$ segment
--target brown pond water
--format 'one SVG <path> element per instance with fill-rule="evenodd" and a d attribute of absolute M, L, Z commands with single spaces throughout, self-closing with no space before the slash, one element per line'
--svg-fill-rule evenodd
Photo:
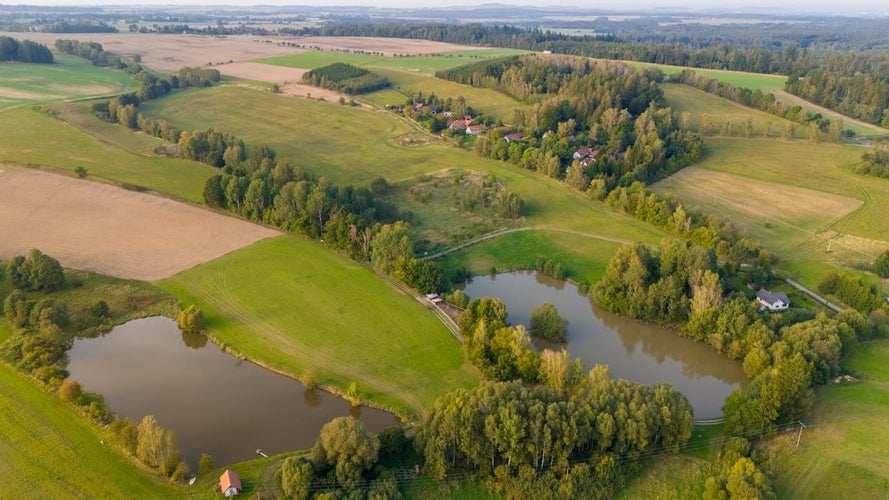
<path fill-rule="evenodd" d="M 569 321 L 568 351 L 572 357 L 579 357 L 587 370 L 595 364 L 609 364 L 611 376 L 649 384 L 659 382 L 668 382 L 686 396 L 694 409 L 695 419 L 708 419 L 721 417 L 725 399 L 734 389 L 747 384 L 741 364 L 725 357 L 706 345 L 680 336 L 674 332 L 656 325 L 633 320 L 605 311 L 594 303 L 591 298 L 580 293 L 573 284 L 533 272 L 524 271 L 472 278 L 463 289 L 471 298 L 498 297 L 506 304 L 509 323 L 529 326 L 532 310 L 543 302 L 553 303 L 561 316 Z M 554 345 L 535 340 L 537 348 L 561 349 L 562 345 Z"/>
<path fill-rule="evenodd" d="M 312 447 L 322 425 L 337 417 L 351 414 L 364 422 L 371 431 L 378 432 L 387 427 L 403 424 L 393 414 L 366 407 L 351 409 L 350 402 L 326 392 L 306 389 L 296 380 L 274 373 L 246 360 L 237 359 L 200 335 L 182 333 L 175 322 L 167 318 L 155 317 L 132 321 L 117 327 L 103 337 L 76 340 L 69 352 L 69 372 L 86 390 L 102 394 L 113 412 L 137 422 L 147 415 L 154 415 L 162 426 L 173 430 L 184 457 L 194 468 L 202 452 L 210 453 L 216 467 L 255 458 L 258 447 L 270 454 Z"/>

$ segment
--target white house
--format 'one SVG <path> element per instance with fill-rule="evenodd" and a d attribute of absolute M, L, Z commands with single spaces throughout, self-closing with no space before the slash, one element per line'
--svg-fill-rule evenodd
<path fill-rule="evenodd" d="M 783 292 L 777 292 L 773 293 L 763 288 L 757 292 L 757 299 L 761 306 L 771 311 L 782 311 L 788 309 L 790 302 L 788 297 Z"/>

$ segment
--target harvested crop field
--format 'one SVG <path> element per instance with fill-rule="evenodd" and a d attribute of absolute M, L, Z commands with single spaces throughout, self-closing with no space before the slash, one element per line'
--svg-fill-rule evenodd
<path fill-rule="evenodd" d="M 242 62 L 279 55 L 299 53 L 316 48 L 324 50 L 381 52 L 387 56 L 398 55 L 418 55 L 470 50 L 484 50 L 486 47 L 473 47 L 421 40 L 357 37 L 225 37 L 201 35 L 173 35 L 122 33 L 118 34 L 86 33 L 73 34 L 29 33 L 21 34 L 20 38 L 51 45 L 60 38 L 99 42 L 106 51 L 126 56 L 140 55 L 143 65 L 162 72 L 172 72 L 186 66 L 199 67 L 234 62 Z M 306 49 L 282 44 L 300 45 Z"/>
<path fill-rule="evenodd" d="M 347 100 L 350 96 L 330 90 L 309 85 L 300 84 L 301 79 L 308 69 L 286 67 L 260 63 L 246 62 L 237 62 L 214 66 L 224 75 L 244 79 L 278 84 L 282 93 L 290 95 L 320 99 L 336 103 L 341 96 Z"/>
<path fill-rule="evenodd" d="M 113 186 L 41 171 L 0 167 L 0 250 L 0 258 L 7 259 L 13 256 L 27 254 L 31 248 L 36 248 L 58 259 L 64 266 L 93 271 L 128 279 L 155 280 L 165 278 L 277 233 L 273 230 L 197 207 L 149 194 L 130 191 Z"/>

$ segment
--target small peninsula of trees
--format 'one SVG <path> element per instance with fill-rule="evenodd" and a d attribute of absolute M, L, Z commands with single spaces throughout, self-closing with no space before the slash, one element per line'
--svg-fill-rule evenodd
<path fill-rule="evenodd" d="M 324 67 L 314 69 L 304 74 L 302 79 L 304 83 L 349 94 L 361 94 L 376 91 L 390 86 L 389 79 L 363 68 L 348 64 L 338 62 Z"/>
<path fill-rule="evenodd" d="M 27 40 L 19 41 L 13 38 L 6 36 L 0 36 L 0 63 L 5 62 L 12 62 L 35 63 L 52 64 L 54 60 L 52 53 L 46 45 Z"/>

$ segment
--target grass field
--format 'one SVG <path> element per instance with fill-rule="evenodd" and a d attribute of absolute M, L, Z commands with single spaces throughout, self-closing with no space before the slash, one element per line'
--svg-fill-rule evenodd
<path fill-rule="evenodd" d="M 475 275 L 490 274 L 494 268 L 499 272 L 521 269 L 534 269 L 538 258 L 550 259 L 563 265 L 567 278 L 577 282 L 585 281 L 591 283 L 598 281 L 604 275 L 608 262 L 622 244 L 586 236 L 549 230 L 531 230 L 506 234 L 493 239 L 479 243 L 440 258 L 441 265 L 446 269 L 461 268 L 469 269 Z"/>
<path fill-rule="evenodd" d="M 746 135 L 745 124 L 748 123 L 752 125 L 751 137 L 782 137 L 787 120 L 767 113 L 742 106 L 720 97 L 683 84 L 661 84 L 668 105 L 679 114 L 690 113 L 687 128 L 703 135 L 732 136 L 741 137 Z M 808 128 L 795 123 L 794 138 L 808 138 L 812 135 Z M 705 131 L 704 118 L 706 114 L 712 122 L 709 131 Z"/>
<path fill-rule="evenodd" d="M 795 448 L 796 432 L 776 438 L 770 445 L 773 449 L 784 451 L 784 459 L 779 462 L 774 486 L 779 498 L 835 499 L 840 498 L 885 498 L 889 487 L 889 456 L 885 453 L 889 445 L 889 341 L 878 341 L 862 345 L 846 364 L 859 379 L 858 383 L 826 386 L 818 390 L 815 409 L 811 418 L 804 421 L 808 426 L 802 433 L 800 449 Z"/>
<path fill-rule="evenodd" d="M 470 107 L 490 117 L 508 122 L 512 121 L 515 109 L 527 108 L 524 104 L 506 95 L 491 89 L 473 87 L 435 78 L 434 73 L 440 70 L 473 63 L 482 59 L 526 53 L 528 52 L 510 49 L 493 49 L 491 50 L 455 52 L 446 55 L 397 58 L 379 56 L 320 51 L 307 52 L 299 54 L 262 59 L 257 62 L 291 67 L 312 69 L 336 62 L 342 62 L 362 66 L 387 77 L 393 82 L 394 88 L 386 89 L 361 96 L 364 100 L 381 107 L 388 105 L 403 104 L 410 93 L 421 93 L 426 96 L 433 94 L 443 98 L 463 96 Z"/>
<path fill-rule="evenodd" d="M 787 77 L 782 75 L 771 75 L 736 71 L 694 68 L 630 61 L 623 61 L 627 64 L 643 68 L 647 68 L 651 67 L 659 69 L 667 75 L 671 75 L 679 72 L 685 69 L 689 69 L 693 71 L 698 75 L 728 83 L 735 87 L 746 88 L 752 90 L 758 89 L 764 92 L 770 92 L 784 89 L 784 87 Z"/>
<path fill-rule="evenodd" d="M 212 334 L 224 345 L 273 369 L 304 378 L 309 371 L 316 371 L 316 382 L 344 391 L 352 381 L 357 382 L 362 398 L 409 416 L 421 414 L 439 396 L 452 389 L 471 386 L 476 380 L 464 360 L 458 344 L 441 322 L 412 297 L 397 291 L 369 270 L 351 260 L 333 253 L 322 245 L 291 236 L 285 236 L 262 241 L 159 283 L 186 304 L 196 303 L 205 311 Z"/>
<path fill-rule="evenodd" d="M 870 265 L 881 250 L 889 248 L 889 233 L 886 226 L 884 200 L 889 199 L 889 183 L 882 179 L 854 174 L 850 168 L 865 150 L 855 146 L 780 140 L 728 138 L 706 140 L 708 151 L 706 158 L 694 167 L 656 185 L 655 190 L 663 194 L 674 194 L 687 203 L 706 212 L 721 214 L 729 218 L 768 248 L 775 250 L 782 259 L 790 262 L 789 268 L 803 272 L 804 281 L 811 284 L 826 272 L 825 265 L 836 266 Z"/>
<path fill-rule="evenodd" d="M 64 55 L 54 55 L 55 64 L 0 63 L 0 110 L 18 105 L 61 100 L 79 99 L 93 96 L 116 95 L 138 88 L 138 83 L 125 73 L 104 68 L 95 67 L 88 61 L 77 57 Z"/>
<path fill-rule="evenodd" d="M 784 128 L 789 121 L 771 114 L 745 107 L 720 97 L 683 84 L 667 84 L 662 85 L 667 102 L 676 112 L 690 112 L 689 129 L 702 133 L 702 117 L 708 114 L 712 123 L 710 135 L 746 136 L 745 123 L 752 124 L 752 137 L 780 137 L 784 135 Z M 887 131 L 878 127 L 854 120 L 808 102 L 780 90 L 775 92 L 781 101 L 786 102 L 790 105 L 797 105 L 814 114 L 820 113 L 831 120 L 842 119 L 846 130 L 851 130 L 857 136 L 864 137 L 886 135 Z M 807 127 L 800 124 L 794 124 L 795 128 L 794 138 L 810 138 L 813 132 Z M 728 132 L 724 131 L 728 122 Z"/>
<path fill-rule="evenodd" d="M 0 162 L 6 161 L 26 165 L 44 166 L 72 171 L 78 166 L 84 166 L 89 174 L 122 183 L 143 187 L 189 201 L 202 201 L 202 193 L 205 180 L 213 174 L 214 169 L 201 163 L 178 159 L 147 156 L 131 152 L 132 144 L 122 148 L 113 139 L 109 142 L 101 142 L 92 135 L 38 110 L 29 107 L 11 110 L 0 114 L 0 137 L 4 138 L 0 146 Z M 87 129 L 93 133 L 104 128 L 96 123 L 95 129 Z"/>
<path fill-rule="evenodd" d="M 110 443 L 110 438 L 91 424 L 72 407 L 47 392 L 35 382 L 4 363 L 0 362 L 0 432 L 4 436 L 0 441 L 0 477 L 7 479 L 2 496 L 9 498 L 164 498 L 184 497 L 183 490 L 139 468 Z M 102 440 L 108 441 L 107 445 L 102 445 Z"/>
<path fill-rule="evenodd" d="M 598 204 L 552 180 L 504 162 L 485 159 L 412 130 L 402 118 L 388 112 L 363 109 L 277 95 L 234 86 L 224 86 L 207 89 L 186 91 L 144 105 L 148 115 L 166 118 L 181 129 L 204 128 L 211 122 L 216 129 L 243 137 L 248 145 L 264 143 L 278 151 L 279 156 L 290 158 L 307 171 L 326 178 L 337 184 L 365 185 L 379 175 L 394 183 L 409 181 L 418 175 L 453 168 L 494 174 L 507 190 L 518 192 L 525 202 L 525 224 L 596 233 L 631 241 L 639 240 L 653 242 L 660 238 L 659 232 L 636 220 L 606 211 Z M 425 217 L 427 227 L 436 223 L 434 217 Z M 229 102 L 242 102 L 242 106 L 228 106 Z M 403 138 L 423 139 L 412 143 Z"/>

